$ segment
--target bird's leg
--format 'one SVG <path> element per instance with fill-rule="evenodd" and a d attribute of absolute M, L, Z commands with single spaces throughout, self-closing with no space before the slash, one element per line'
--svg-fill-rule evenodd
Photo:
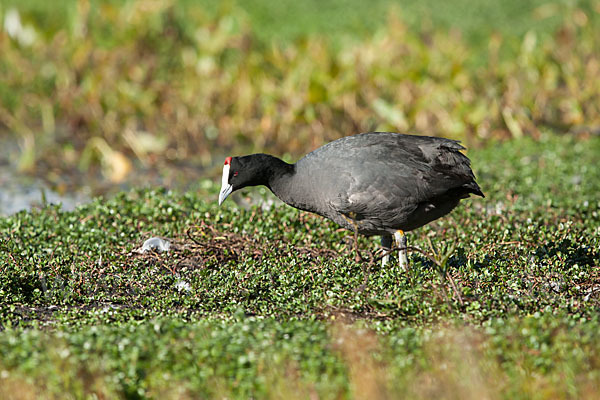
<path fill-rule="evenodd" d="M 360 262 L 363 260 L 360 254 L 358 246 L 358 236 L 359 230 L 357 222 L 353 219 L 353 213 L 351 213 L 348 217 L 342 214 L 342 217 L 344 217 L 348 223 L 352 225 L 354 233 L 355 256 L 355 262 Z"/>
<path fill-rule="evenodd" d="M 392 236 L 390 235 L 382 235 L 381 238 L 381 246 L 384 252 L 389 252 L 392 247 Z M 386 254 L 382 259 L 381 264 L 382 270 L 390 260 L 390 255 Z"/>
<path fill-rule="evenodd" d="M 352 225 L 354 233 L 355 256 L 355 260 L 357 263 L 361 263 L 361 267 L 363 272 L 364 279 L 361 285 L 358 290 L 361 292 L 365 289 L 367 284 L 369 275 L 369 271 L 366 264 L 362 258 L 359 251 L 358 242 L 359 227 L 352 214 L 351 213 L 349 218 L 342 214 L 343 217 Z"/>
<path fill-rule="evenodd" d="M 358 244 L 358 228 L 355 224 L 354 234 L 355 248 L 355 261 L 361 264 L 363 275 L 363 282 L 358 289 L 361 293 L 366 288 L 368 281 L 369 275 L 368 264 L 364 262 L 360 254 Z"/>
<path fill-rule="evenodd" d="M 363 272 L 364 279 L 363 282 L 357 290 L 361 293 L 365 289 L 368 281 L 369 273 L 366 263 L 364 263 L 359 251 L 358 242 L 358 236 L 359 232 L 358 225 L 354 219 L 349 218 L 342 214 L 343 217 L 352 225 L 354 233 L 355 260 L 357 263 L 361 263 L 361 267 Z"/>
<path fill-rule="evenodd" d="M 355 225 L 354 234 L 355 253 L 355 261 L 357 262 L 361 262 L 362 260 L 362 258 L 359 251 L 358 240 L 358 230 L 356 226 Z"/>
<path fill-rule="evenodd" d="M 394 237 L 396 242 L 397 247 L 399 247 L 399 262 L 400 268 L 406 271 L 408 270 L 407 247 L 407 240 L 403 230 L 399 230 L 394 233 Z"/>

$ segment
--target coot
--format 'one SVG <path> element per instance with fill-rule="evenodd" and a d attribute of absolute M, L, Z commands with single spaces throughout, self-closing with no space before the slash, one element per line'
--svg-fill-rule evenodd
<path fill-rule="evenodd" d="M 346 229 L 369 236 L 381 234 L 383 247 L 390 249 L 393 235 L 400 248 L 407 248 L 404 232 L 413 230 L 447 214 L 458 205 L 459 201 L 473 194 L 484 197 L 471 169 L 469 159 L 460 151 L 465 149 L 457 141 L 443 138 L 384 132 L 370 132 L 342 138 L 329 143 L 308 154 L 294 164 L 289 164 L 272 155 L 260 154 L 226 158 L 223 169 L 222 184 L 219 199 L 219 205 L 234 191 L 248 186 L 265 185 L 282 201 L 293 207 L 327 217 Z M 400 251 L 400 263 L 403 268 L 407 266 L 406 251 Z"/>

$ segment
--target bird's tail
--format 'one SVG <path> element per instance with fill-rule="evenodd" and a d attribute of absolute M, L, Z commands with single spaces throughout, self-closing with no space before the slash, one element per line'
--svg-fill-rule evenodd
<path fill-rule="evenodd" d="M 477 184 L 474 180 L 467 183 L 462 186 L 467 192 L 467 194 L 470 193 L 477 195 L 481 197 L 485 197 L 485 196 L 478 184 Z"/>

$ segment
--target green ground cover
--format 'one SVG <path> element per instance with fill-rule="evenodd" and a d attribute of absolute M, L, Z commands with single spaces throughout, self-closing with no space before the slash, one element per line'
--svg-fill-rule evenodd
<path fill-rule="evenodd" d="M 220 209 L 215 202 L 217 187 L 208 181 L 199 182 L 197 191 L 184 194 L 158 190 L 136 190 L 108 199 L 99 199 L 70 213 L 53 206 L 0 219 L 0 309 L 0 388 L 18 398 L 33 398 L 41 392 L 58 398 L 68 393 L 74 397 L 99 396 L 171 398 L 209 396 L 244 398 L 250 396 L 266 397 L 379 398 L 408 396 L 415 398 L 595 398 L 600 390 L 599 304 L 600 192 L 600 139 L 577 140 L 570 136 L 543 135 L 540 141 L 521 139 L 468 152 L 487 198 L 468 200 L 450 216 L 410 234 L 409 241 L 429 254 L 410 253 L 412 268 L 409 274 L 367 263 L 377 247 L 375 239 L 361 239 L 361 249 L 371 274 L 364 291 L 357 290 L 363 282 L 362 267 L 353 259 L 351 235 L 323 219 L 287 207 L 245 208 L 228 201 Z M 174 242 L 168 254 L 140 254 L 133 252 L 149 236 L 162 236 Z"/>

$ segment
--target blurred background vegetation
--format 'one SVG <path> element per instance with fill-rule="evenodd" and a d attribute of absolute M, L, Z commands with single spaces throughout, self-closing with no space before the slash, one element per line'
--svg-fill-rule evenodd
<path fill-rule="evenodd" d="M 346 135 L 375 130 L 410 132 L 461 139 L 472 147 L 490 140 L 539 135 L 540 130 L 579 134 L 598 134 L 600 129 L 600 1 L 527 1 L 515 0 L 393 1 L 318 0 L 273 2 L 265 0 L 215 2 L 184 0 L 116 1 L 64 0 L 49 2 L 38 0 L 1 0 L 0 9 L 0 129 L 6 160 L 21 171 L 50 175 L 59 181 L 67 171 L 94 173 L 120 183 L 137 167 L 157 168 L 190 165 L 199 170 L 219 164 L 226 154 L 256 151 L 274 152 L 293 159 L 328 141 Z"/>

